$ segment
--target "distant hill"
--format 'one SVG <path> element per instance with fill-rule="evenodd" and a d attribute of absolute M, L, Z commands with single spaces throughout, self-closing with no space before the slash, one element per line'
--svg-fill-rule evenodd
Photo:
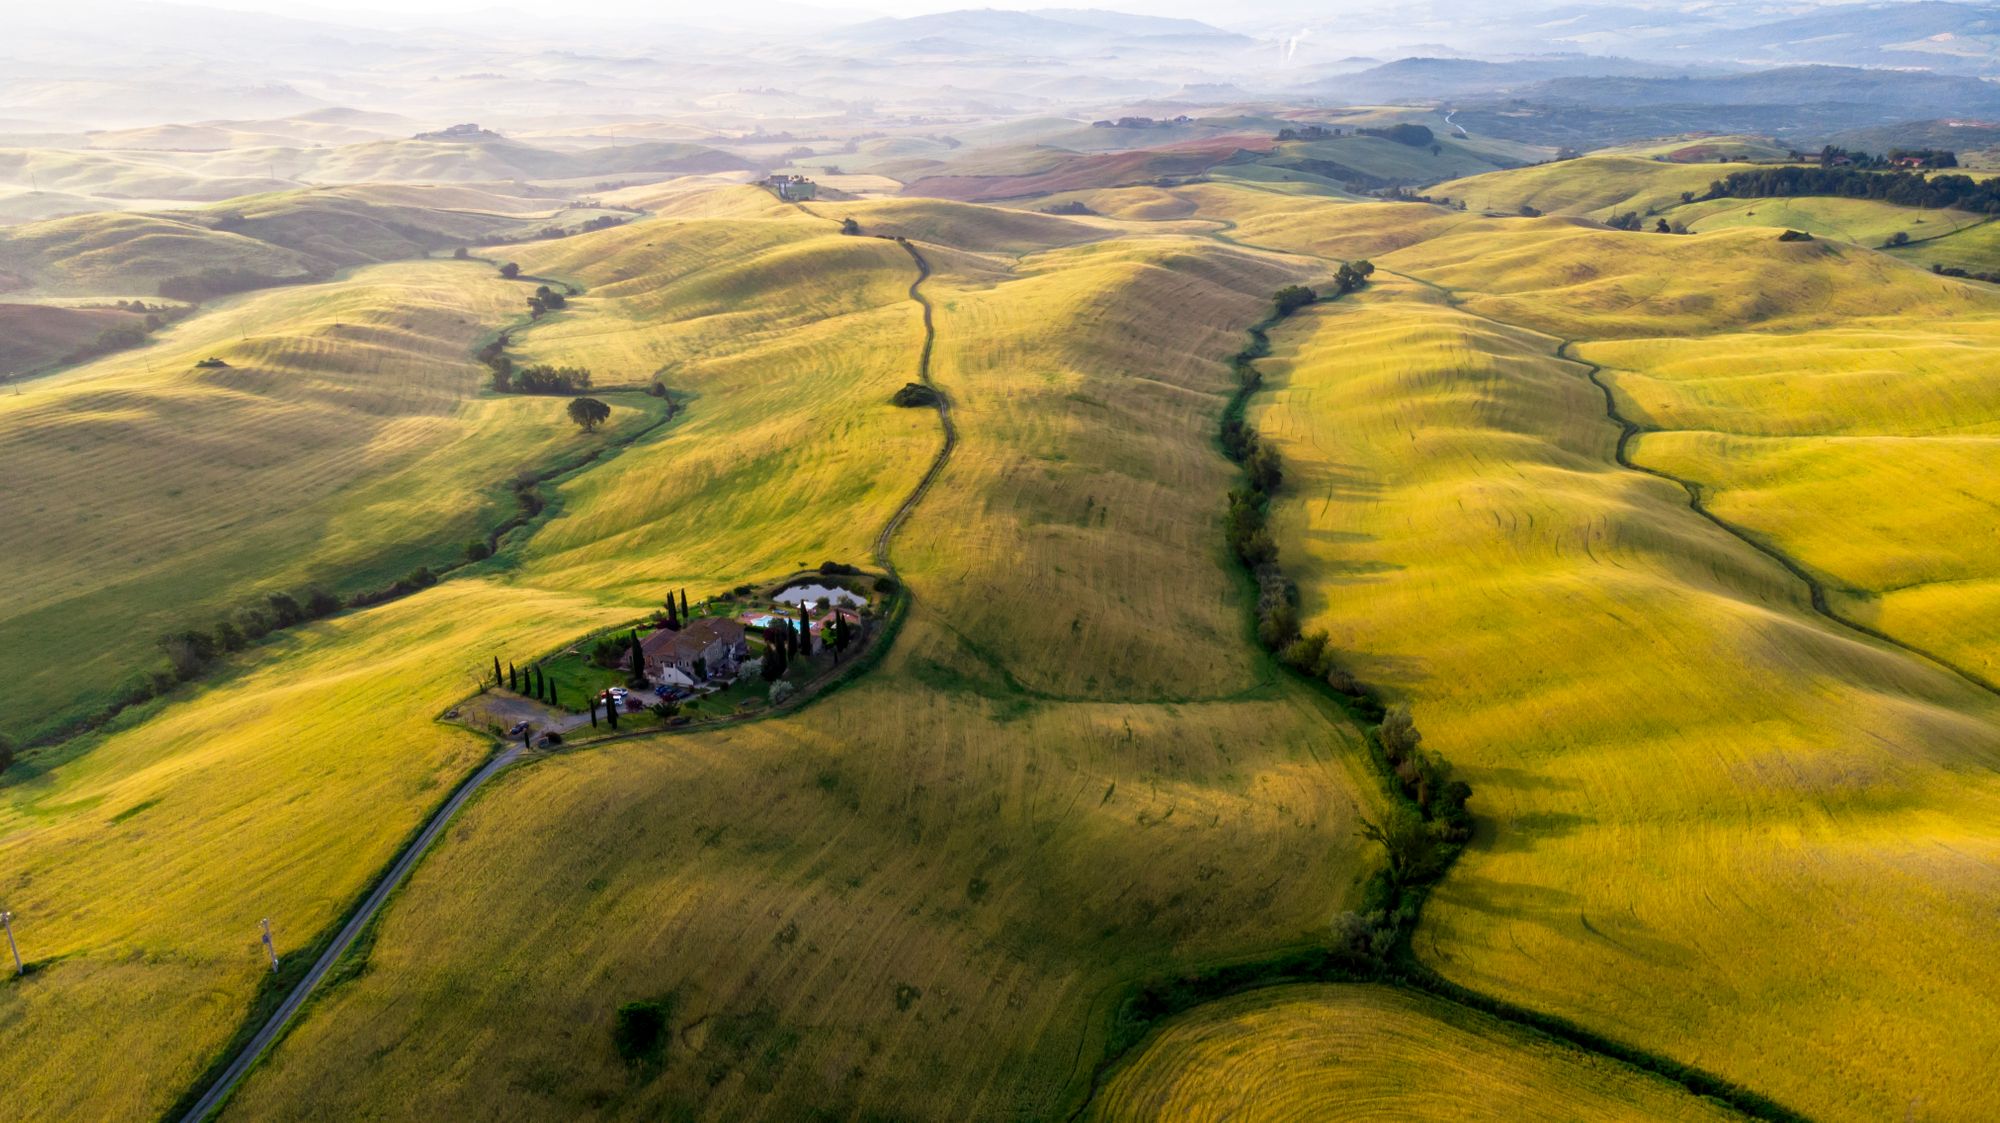
<path fill-rule="evenodd" d="M 1914 66 L 1973 74 L 1992 73 L 2000 60 L 2000 7 L 1919 0 L 1886 4 L 1826 5 L 1809 14 L 1748 27 L 1711 31 L 1672 45 L 1667 52 L 1688 57 L 1727 57 L 1753 62 L 1805 62 L 1884 66 Z"/>
<path fill-rule="evenodd" d="M 351 195 L 342 190 L 314 190 L 257 196 L 196 210 L 149 213 L 120 212 L 89 214 L 0 228 L 0 273 L 15 277 L 14 287 L 61 295 L 163 296 L 192 299 L 326 277 L 343 267 L 410 258 L 513 233 L 523 227 L 521 217 L 381 200 L 364 192 Z"/>
<path fill-rule="evenodd" d="M 1460 58 L 1405 58 L 1355 73 L 1324 79 L 1310 87 L 1314 92 L 1358 103 L 1422 101 L 1515 90 L 1562 77 L 1676 77 L 1688 71 L 1670 65 L 1620 58 L 1577 55 L 1495 62 Z"/>
<path fill-rule="evenodd" d="M 1788 143 L 1855 129 L 1947 115 L 2000 119 L 2000 86 L 1969 77 L 1923 72 L 1801 65 L 1738 75 L 1673 78 L 1607 77 L 1553 79 L 1500 96 L 1468 100 L 1456 109 L 1454 121 L 1477 135 L 1590 149 L 1678 133 L 1709 132 L 1774 136 Z"/>

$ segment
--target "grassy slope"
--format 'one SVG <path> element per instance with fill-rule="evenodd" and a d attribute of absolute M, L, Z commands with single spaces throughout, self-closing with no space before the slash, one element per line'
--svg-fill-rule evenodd
<path fill-rule="evenodd" d="M 1213 1003 L 1171 1022 L 1109 1082 L 1093 1106 L 1092 1119 L 1169 1118 L 1188 1121 L 1337 1120 L 1461 1120 L 1471 1117 L 1517 1120 L 1719 1120 L 1737 1117 L 1666 1082 L 1646 1077 L 1532 1033 L 1410 991 L 1362 985 L 1276 987 Z"/>
<path fill-rule="evenodd" d="M 1981 273 L 2000 272 L 2000 224 L 1986 223 L 1957 231 L 1945 237 L 1892 250 L 1894 256 L 1928 267 L 1935 264 Z"/>
<path fill-rule="evenodd" d="M 1411 146 L 1375 136 L 1350 135 L 1326 140 L 1283 143 L 1261 163 L 1281 167 L 1326 162 L 1379 178 L 1416 184 L 1425 184 L 1477 175 L 1504 166 L 1506 162 L 1451 136 L 1448 129 L 1433 124 L 1438 153 L 1433 154 L 1431 145 Z"/>
<path fill-rule="evenodd" d="M 566 554 L 533 534 L 480 569 L 486 578 L 453 577 L 434 589 L 252 650 L 239 677 L 121 724 L 121 730 L 63 755 L 30 757 L 0 784 L 0 839 L 6 869 L 23 871 L 8 903 L 33 933 L 25 949 L 31 958 L 61 957 L 23 988 L 0 993 L 9 1050 L 23 1059 L 8 1092 L 43 1117 L 129 1117 L 158 1111 L 180 1094 L 236 1025 L 259 976 L 254 919 L 273 916 L 281 955 L 294 953 L 349 902 L 403 836 L 485 748 L 483 742 L 430 721 L 473 687 L 473 675 L 492 655 L 521 660 L 654 602 L 659 590 L 697 575 L 668 567 L 670 543 L 701 544 L 695 535 L 662 533 L 666 503 L 641 489 L 677 468 L 678 429 L 609 457 L 568 487 L 537 531 L 551 535 L 590 513 L 590 474 L 622 465 L 625 487 L 605 490 L 604 510 L 622 513 L 632 532 L 599 548 L 606 566 L 622 555 L 650 584 L 601 592 L 613 580 L 595 568 L 557 565 Z M 835 474 L 852 447 L 856 471 L 888 471 L 892 478 L 861 494 L 822 493 L 810 516 L 832 539 L 854 527 L 873 527 L 914 478 L 935 434 L 926 431 L 923 453 L 897 460 L 873 442 L 817 446 Z M 848 296 L 846 277 L 807 266 L 764 297 L 798 321 Z M 714 434 L 718 459 L 751 458 L 770 399 L 730 403 L 719 385 L 694 410 L 733 414 L 735 430 Z M 907 327 L 908 258 L 884 256 L 873 288 Z M 100 1027 L 117 1027 L 121 1063 L 96 1080 L 76 1080 L 81 1057 L 98 1048 Z M 124 830 L 108 830 L 110 817 L 152 799 L 193 807 L 148 830 L 144 811 Z M 801 509 L 788 504 L 731 508 L 745 539 Z M 770 574 L 775 558 L 719 556 L 699 551 L 705 565 L 734 566 L 726 582 Z M 901 368 L 859 391 L 873 408 L 906 376 Z M 493 275 L 487 269 L 438 263 L 421 269 L 471 271 L 460 298 Z M 146 927 L 155 913 L 128 903 L 153 892 L 172 925 Z M 560 409 L 560 401 L 507 399 L 504 404 Z M 852 316 L 824 325 L 825 338 L 838 340 Z M 142 871 L 172 869 L 168 893 Z M 825 225 L 787 211 L 812 238 Z M 798 452 L 790 430 L 778 430 L 779 451 Z M 720 245 L 717 257 L 743 258 L 745 245 Z M 872 341 L 857 335 L 844 345 L 863 354 Z M 259 322 L 286 322 L 279 308 L 268 307 Z M 296 298 L 301 289 L 255 299 Z M 632 227 L 596 237 L 634 236 Z"/>
<path fill-rule="evenodd" d="M 1995 562 L 1990 528 L 2000 500 L 2000 401 L 1987 358 L 2000 338 L 2000 317 L 1856 323 L 1799 336 L 1726 335 L 1688 340 L 1652 340 L 1585 347 L 1582 356 L 1606 364 L 1629 417 L 1661 432 L 1633 442 L 1634 459 L 1702 484 L 1718 514 L 1776 542 L 1824 578 L 1836 609 L 1941 654 L 1991 680 L 2000 680 L 2000 565 Z"/>
<path fill-rule="evenodd" d="M 918 597 L 885 665 L 794 721 L 582 754 L 518 773 L 480 803 L 387 917 L 361 980 L 334 991 L 242 1091 L 243 1118 L 294 1113 L 306 1101 L 335 1116 L 393 1110 L 466 1115 L 651 1117 L 681 1109 L 722 1117 L 804 1113 L 1049 1117 L 1082 1090 L 1121 983 L 1163 967 L 1310 939 L 1348 894 L 1359 866 L 1352 819 L 1366 789 L 1344 722 L 1258 665 L 1243 637 L 1242 590 L 1221 565 L 1213 520 L 1231 471 L 1210 442 L 1228 376 L 1221 361 L 1285 270 L 1193 242 L 1056 249 L 1020 260 L 927 245 L 938 324 L 937 378 L 951 396 L 962 439 L 949 467 L 896 542 L 897 563 Z M 810 558 L 878 529 L 893 496 L 807 510 L 750 497 L 731 504 L 732 519 L 687 517 L 703 496 L 647 495 L 655 467 L 629 454 L 612 462 L 603 486 L 634 498 L 624 512 L 719 537 L 818 533 Z M 719 381 L 676 438 L 693 456 L 710 446 L 757 458 L 773 406 Z M 673 994 L 673 1042 L 659 1077 L 634 1078 L 608 1045 L 618 1003 Z M 919 328 L 904 314 L 899 359 L 862 399 L 811 403 L 820 424 L 873 425 L 888 390 L 912 374 Z M 872 463 L 864 440 L 798 451 L 802 469 L 837 455 Z M 628 330 L 669 342 L 673 330 L 652 324 L 602 335 L 600 345 L 623 354 Z M 861 311 L 845 317 L 873 355 L 890 345 Z M 732 362 L 721 357 L 680 367 L 692 377 L 731 378 Z M 616 256 L 590 263 L 593 294 L 610 291 Z M 654 534 L 667 573 L 682 545 Z M 825 253 L 875 253 L 850 238 Z M 350 1079 L 363 1056 L 372 1080 Z"/>
<path fill-rule="evenodd" d="M 164 1110 L 212 1060 L 266 973 L 257 942 L 259 918 L 272 918 L 280 955 L 294 955 L 373 877 L 408 832 L 488 750 L 485 740 L 432 722 L 436 714 L 471 688 L 470 664 L 491 650 L 537 650 L 618 613 L 569 597 L 456 579 L 408 599 L 314 626 L 259 649 L 240 673 L 54 758 L 35 757 L 9 771 L 0 787 L 0 861 L 24 956 L 40 965 L 27 979 L 0 987 L 0 1044 L 14 1060 L 3 1082 L 9 1103 L 29 1119 L 148 1118 Z"/>
<path fill-rule="evenodd" d="M 1360 676 L 1414 701 L 1427 741 L 1462 769 L 1490 826 L 1433 898 L 1417 937 L 1418 953 L 1454 980 L 1710 1069 L 1812 1114 L 1866 1118 L 1917 1104 L 1940 1117 L 1979 1117 L 1993 1108 L 1972 1092 L 1993 1039 L 1969 1028 L 1995 1025 L 1994 978 L 1977 903 L 1996 891 L 1990 823 L 2000 803 L 2000 704 L 1957 678 L 1822 622 L 1781 568 L 1688 511 L 1679 488 L 1613 466 L 1616 432 L 1580 366 L 1549 359 L 1558 339 L 1448 308 L 1432 290 L 1388 279 L 1366 298 L 1316 311 L 1281 332 L 1276 392 L 1255 412 L 1292 464 L 1296 501 L 1281 508 L 1282 547 L 1296 563 L 1312 623 L 1328 628 Z M 1751 325 L 1805 328 L 1868 312 L 1973 313 L 1982 296 L 1857 249 L 1782 246 L 1746 231 L 1684 239 L 1588 231 L 1545 220 L 1474 225 L 1379 260 L 1387 267 L 1466 288 L 1466 308 L 1570 334 L 1688 333 Z M 1320 223 L 1302 215 L 1291 231 L 1310 242 Z"/>
<path fill-rule="evenodd" d="M 1751 164 L 1677 164 L 1632 156 L 1602 155 L 1517 168 L 1436 184 L 1426 193 L 1463 201 L 1473 210 L 1512 214 L 1525 204 L 1545 213 L 1577 215 L 1601 219 L 1630 210 L 1645 214 L 1680 205 L 1682 192 L 1705 193 L 1711 183 Z"/>
<path fill-rule="evenodd" d="M 117 328 L 146 331 L 145 315 L 111 308 L 73 308 L 50 305 L 0 303 L 0 379 L 43 369 L 63 361 L 68 356 L 94 343 L 102 333 Z"/>
<path fill-rule="evenodd" d="M 175 326 L 152 345 L 81 366 L 0 400 L 0 509 L 16 536 L 0 611 L 10 641 L 0 652 L 0 705 L 10 734 L 26 735 L 107 703 L 128 676 L 158 664 L 153 638 L 175 627 L 206 626 L 269 591 L 297 591 L 314 581 L 347 592 L 380 587 L 417 566 L 455 561 L 461 545 L 511 514 L 514 502 L 506 486 L 518 470 L 581 454 L 642 422 L 653 401 L 628 398 L 605 434 L 583 437 L 563 418 L 560 399 L 482 396 L 483 370 L 469 357 L 478 336 L 512 316 L 524 286 L 502 282 L 482 265 L 437 262 L 373 267 L 345 280 L 242 297 Z M 225 370 L 194 368 L 207 355 L 230 362 Z"/>
<path fill-rule="evenodd" d="M 1957 210 L 1912 208 L 1866 199 L 1805 197 L 1784 199 L 1717 199 L 1675 207 L 1666 216 L 1698 233 L 1743 226 L 1802 230 L 1819 237 L 1834 238 L 1869 247 L 1882 247 L 1895 233 L 1905 233 L 1912 239 L 1936 238 L 1986 222 L 1984 217 Z"/>

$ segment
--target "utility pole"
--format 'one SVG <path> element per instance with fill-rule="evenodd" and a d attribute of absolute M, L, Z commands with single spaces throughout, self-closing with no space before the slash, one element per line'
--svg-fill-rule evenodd
<path fill-rule="evenodd" d="M 275 975 L 279 970 L 279 959 L 275 952 L 269 919 L 265 918 L 261 921 L 262 929 L 262 941 L 270 957 L 272 971 Z"/>
<path fill-rule="evenodd" d="M 25 974 L 21 958 L 11 928 L 12 911 L 0 911 L 0 927 L 4 927 L 16 967 L 16 975 L 20 976 Z"/>

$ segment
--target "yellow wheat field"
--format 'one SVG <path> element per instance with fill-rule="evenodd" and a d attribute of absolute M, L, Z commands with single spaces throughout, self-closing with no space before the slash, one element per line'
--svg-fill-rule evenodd
<path fill-rule="evenodd" d="M 1303 588 L 1309 626 L 1325 627 L 1357 676 L 1411 702 L 1427 741 L 1472 783 L 1482 831 L 1429 902 L 1415 940 L 1418 955 L 1453 980 L 1714 1072 L 1816 1117 L 1868 1118 L 1916 1104 L 1931 1118 L 1979 1119 L 1994 1107 L 1983 1078 L 1995 980 L 1980 911 L 1996 887 L 2000 700 L 1931 665 L 1832 625 L 1812 613 L 1802 586 L 1771 561 L 1689 511 L 1681 488 L 1614 465 L 1616 433 L 1581 365 L 1552 358 L 1558 339 L 1450 307 L 1433 288 L 1392 280 L 1362 296 L 1309 312 L 1279 331 L 1273 393 L 1252 414 L 1289 464 L 1279 542 Z"/>
<path fill-rule="evenodd" d="M 1299 985 L 1265 989 L 1208 1004 L 1162 1027 L 1136 1056 L 1116 1070 L 1092 1106 L 1091 1118 L 1104 1120 L 1171 1119 L 1189 1121 L 1370 1120 L 1383 1119 L 1454 1121 L 1470 1118 L 1557 1121 L 1732 1119 L 1737 1115 L 1673 1085 L 1491 1018 L 1411 991 L 1371 985 Z"/>

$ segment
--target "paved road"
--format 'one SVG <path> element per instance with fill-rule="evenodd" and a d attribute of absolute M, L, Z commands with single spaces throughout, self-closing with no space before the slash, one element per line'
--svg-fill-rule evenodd
<path fill-rule="evenodd" d="M 200 1099 L 182 1118 L 181 1123 L 198 1123 L 216 1110 L 251 1066 L 285 1028 L 320 981 L 380 909 L 383 903 L 440 835 L 450 819 L 485 782 L 519 758 L 523 750 L 517 745 L 503 751 L 470 777 L 432 817 L 414 841 L 410 843 L 328 947 L 265 1023 Z"/>

